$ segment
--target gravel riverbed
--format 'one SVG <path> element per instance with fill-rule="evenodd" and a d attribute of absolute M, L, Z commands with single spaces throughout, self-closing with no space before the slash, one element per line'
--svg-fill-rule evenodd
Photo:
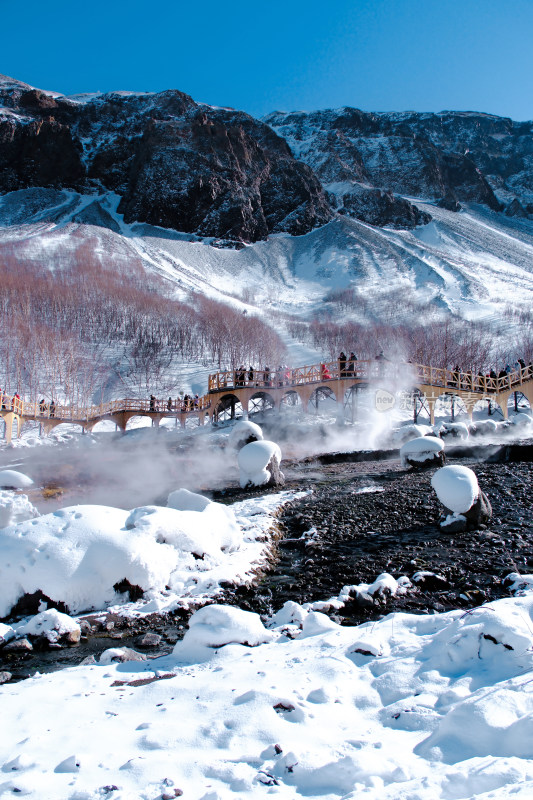
<path fill-rule="evenodd" d="M 429 614 L 459 607 L 467 609 L 510 593 L 503 579 L 511 572 L 533 573 L 533 522 L 531 511 L 533 464 L 528 461 L 531 448 L 526 445 L 507 451 L 457 449 L 448 463 L 464 464 L 475 470 L 481 488 L 490 499 L 494 516 L 488 526 L 458 534 L 447 533 L 437 525 L 442 509 L 429 483 L 435 470 L 405 471 L 395 454 L 337 454 L 284 463 L 288 489 L 309 489 L 309 495 L 284 507 L 278 518 L 282 534 L 274 549 L 272 562 L 255 584 L 226 590 L 223 601 L 267 615 L 277 610 L 289 599 L 301 603 L 327 599 L 338 594 L 344 585 L 371 583 L 382 573 L 411 578 L 418 572 L 432 573 L 401 595 L 380 594 L 371 599 L 354 598 L 332 614 L 342 624 L 356 624 L 398 610 Z M 38 671 L 49 671 L 76 664 L 91 655 L 97 657 L 105 648 L 127 646 L 142 650 L 140 643 L 147 630 L 160 636 L 158 645 L 143 648 L 150 657 L 167 653 L 186 630 L 187 611 L 173 615 L 153 616 L 139 620 L 101 614 L 93 615 L 84 623 L 82 641 L 78 647 L 8 655 L 0 651 L 0 671 L 9 670 L 17 680 Z M 232 486 L 212 492 L 213 499 L 232 502 L 245 496 L 239 488 Z M 509 457 L 515 461 L 497 461 Z"/>

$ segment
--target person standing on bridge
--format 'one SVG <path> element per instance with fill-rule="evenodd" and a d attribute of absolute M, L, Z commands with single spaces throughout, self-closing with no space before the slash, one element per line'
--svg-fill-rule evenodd
<path fill-rule="evenodd" d="M 326 380 L 331 380 L 331 375 L 325 363 L 321 363 L 320 368 L 320 379 L 325 381 Z"/>
<path fill-rule="evenodd" d="M 169 412 L 172 411 L 172 399 L 173 398 L 169 397 L 167 403 L 167 409 Z"/>
<path fill-rule="evenodd" d="M 152 393 L 150 396 L 149 408 L 150 412 L 155 412 L 156 408 L 156 399 L 155 397 Z"/>
<path fill-rule="evenodd" d="M 377 355 L 375 359 L 378 363 L 378 370 L 379 376 L 383 376 L 384 372 L 384 366 L 386 361 L 388 361 L 389 360 L 385 357 L 383 349 L 382 349 L 378 355 Z"/>
<path fill-rule="evenodd" d="M 248 379 L 249 385 L 253 385 L 254 377 L 254 371 L 252 366 L 250 366 L 248 372 Z"/>
<path fill-rule="evenodd" d="M 348 376 L 355 375 L 356 367 L 357 357 L 353 351 L 351 351 L 349 357 L 346 369 Z"/>
<path fill-rule="evenodd" d="M 49 409 L 49 414 L 50 418 L 54 418 L 55 416 L 55 412 L 56 408 L 54 400 L 52 398 Z"/>
<path fill-rule="evenodd" d="M 346 355 L 343 350 L 342 352 L 341 350 L 338 361 L 339 361 L 339 375 L 342 379 L 342 377 L 346 377 L 346 363 L 347 359 Z"/>
<path fill-rule="evenodd" d="M 265 387 L 269 387 L 271 386 L 270 373 L 270 368 L 267 366 L 265 366 L 263 374 L 264 380 L 264 385 Z"/>

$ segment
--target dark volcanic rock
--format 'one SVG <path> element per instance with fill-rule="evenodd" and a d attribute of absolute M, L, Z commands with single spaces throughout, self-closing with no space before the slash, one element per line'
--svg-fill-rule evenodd
<path fill-rule="evenodd" d="M 88 191 L 101 187 L 122 194 L 120 209 L 127 222 L 140 221 L 210 237 L 247 242 L 263 239 L 273 232 L 303 234 L 329 221 L 333 215 L 320 182 L 309 167 L 294 159 L 286 143 L 266 125 L 241 112 L 198 105 L 189 96 L 177 91 L 147 94 L 112 93 L 79 101 L 44 93 L 17 82 L 0 78 L 0 107 L 7 109 L 0 117 L 0 193 L 35 186 L 65 187 Z"/>
<path fill-rule="evenodd" d="M 533 176 L 533 123 L 519 123 L 485 114 L 456 112 L 428 113 L 367 113 L 351 108 L 308 113 L 272 113 L 264 120 L 286 138 L 294 153 L 313 168 L 329 191 L 334 191 L 339 200 L 353 183 L 377 187 L 404 195 L 433 198 L 445 207 L 456 211 L 458 202 L 482 203 L 497 211 L 502 207 L 494 192 L 501 191 L 504 198 L 510 193 L 531 203 Z"/>
<path fill-rule="evenodd" d="M 479 527 L 479 525 L 488 523 L 492 517 L 492 509 L 491 504 L 487 496 L 480 490 L 477 500 L 464 516 L 466 517 L 470 527 Z"/>
<path fill-rule="evenodd" d="M 4 193 L 32 186 L 53 187 L 57 188 L 65 186 L 81 189 L 85 178 L 85 169 L 81 161 L 82 149 L 80 144 L 73 136 L 70 128 L 52 117 L 44 119 L 33 119 L 22 124 L 18 122 L 16 117 L 8 117 L 0 116 L 0 192 Z"/>
<path fill-rule="evenodd" d="M 339 213 L 357 218 L 367 223 L 377 226 L 388 226 L 396 228 L 412 228 L 431 222 L 431 216 L 401 197 L 395 196 L 392 192 L 358 186 L 354 184 L 353 190 L 344 193 L 340 199 L 341 205 L 338 209 Z"/>

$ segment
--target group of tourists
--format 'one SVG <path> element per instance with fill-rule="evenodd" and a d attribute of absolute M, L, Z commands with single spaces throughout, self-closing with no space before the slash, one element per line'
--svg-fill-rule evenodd
<path fill-rule="evenodd" d="M 0 389 L 0 401 L 2 410 L 10 410 L 17 411 L 17 405 L 22 401 L 18 392 L 12 396 L 7 394 L 8 393 Z"/>
<path fill-rule="evenodd" d="M 264 387 L 281 387 L 293 383 L 293 371 L 288 365 L 279 365 L 276 370 L 271 370 L 269 366 L 266 366 L 262 369 L 255 369 L 251 366 L 247 368 L 242 365 L 234 372 L 235 377 L 234 382 L 235 388 L 242 388 L 247 386 Z"/>
<path fill-rule="evenodd" d="M 514 374 L 518 374 L 522 380 L 530 379 L 533 375 L 533 363 L 526 364 L 523 358 L 519 358 L 512 366 L 508 363 L 497 373 L 493 368 L 486 373 L 479 371 L 476 376 L 472 371 L 463 371 L 459 365 L 455 365 L 451 373 L 451 378 L 447 380 L 447 385 L 453 387 L 463 389 L 484 389 L 488 391 L 496 391 L 499 387 L 499 381 L 508 377 Z"/>
<path fill-rule="evenodd" d="M 194 395 L 185 394 L 183 397 L 173 398 L 169 396 L 167 401 L 161 400 L 151 394 L 149 400 L 149 412 L 165 412 L 169 413 L 193 411 L 198 409 L 200 404 L 200 399 L 198 393 Z"/>
<path fill-rule="evenodd" d="M 47 416 L 54 419 L 56 412 L 56 405 L 53 399 L 50 403 L 46 402 L 43 397 L 39 402 L 39 416 Z"/>
<path fill-rule="evenodd" d="M 357 357 L 353 351 L 352 351 L 348 357 L 346 355 L 342 350 L 338 357 L 339 373 L 339 377 L 353 377 L 356 373 L 357 361 L 358 361 Z"/>

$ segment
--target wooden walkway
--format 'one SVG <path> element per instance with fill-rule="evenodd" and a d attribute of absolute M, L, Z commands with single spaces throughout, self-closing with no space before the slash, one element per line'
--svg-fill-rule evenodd
<path fill-rule="evenodd" d="M 173 418 L 184 427 L 187 418 L 198 418 L 199 424 L 234 415 L 238 403 L 246 413 L 262 408 L 280 409 L 298 405 L 306 413 L 310 407 L 317 409 L 320 397 L 330 396 L 344 407 L 360 389 L 372 388 L 388 407 L 393 406 L 395 396 L 401 392 L 411 393 L 425 403 L 433 424 L 436 400 L 445 395 L 462 399 L 470 418 L 477 401 L 486 400 L 500 407 L 503 417 L 507 418 L 508 401 L 513 392 L 521 392 L 533 408 L 533 370 L 528 367 L 497 378 L 460 371 L 376 359 L 343 365 L 336 361 L 295 368 L 281 368 L 276 371 L 239 370 L 218 372 L 209 376 L 207 394 L 186 404 L 180 398 L 173 401 L 125 399 L 89 406 L 63 406 L 0 396 L 0 414 L 5 420 L 5 439 L 11 442 L 15 425 L 20 436 L 24 422 L 28 420 L 40 422 L 43 434 L 64 423 L 80 425 L 84 431 L 90 431 L 99 421 L 108 420 L 125 432 L 129 420 L 136 416 L 148 416 L 157 427 L 164 418 Z"/>

